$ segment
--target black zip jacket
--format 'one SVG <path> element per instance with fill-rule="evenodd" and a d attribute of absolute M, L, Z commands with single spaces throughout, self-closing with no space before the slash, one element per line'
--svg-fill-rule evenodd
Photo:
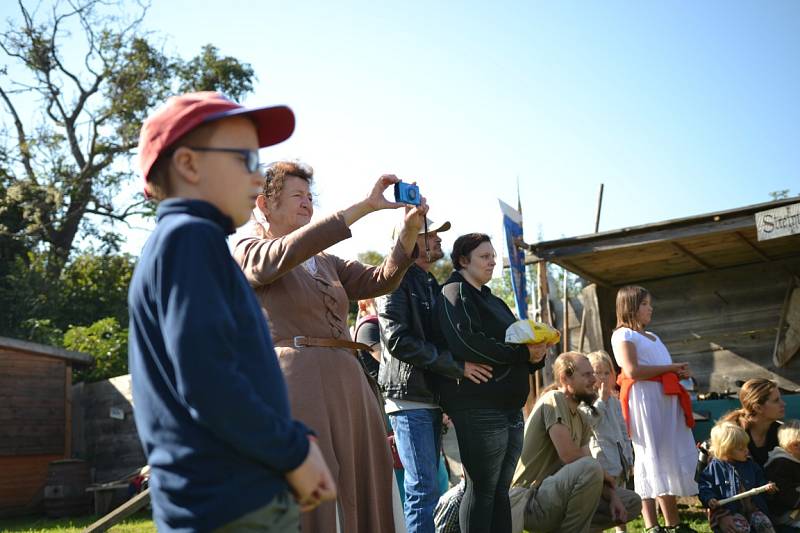
<path fill-rule="evenodd" d="M 393 292 L 378 300 L 378 317 L 382 342 L 380 367 L 378 380 L 382 391 L 387 398 L 432 403 L 438 403 L 435 387 L 436 381 L 435 374 L 458 380 L 463 376 L 463 362 L 456 361 L 446 346 L 435 322 L 435 304 L 440 295 L 439 285 L 433 276 L 415 264 L 410 267 L 398 288 Z"/>
<path fill-rule="evenodd" d="M 490 364 L 493 368 L 492 378 L 486 383 L 477 384 L 469 380 L 443 380 L 439 387 L 441 404 L 446 412 L 475 408 L 520 409 L 526 401 L 529 391 L 529 374 L 544 365 L 543 361 L 535 364 L 528 363 L 529 351 L 525 345 L 504 343 L 506 330 L 517 318 L 501 299 L 493 295 L 488 287 L 475 288 L 456 270 L 444 284 L 437 308 L 437 315 L 442 332 L 450 349 L 457 360 Z"/>

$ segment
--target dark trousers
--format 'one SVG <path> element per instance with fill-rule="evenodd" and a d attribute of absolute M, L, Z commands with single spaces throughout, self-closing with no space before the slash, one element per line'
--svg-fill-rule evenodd
<path fill-rule="evenodd" d="M 468 409 L 448 413 L 454 424 L 466 480 L 466 487 L 459 513 L 460 528 L 462 533 L 510 533 L 512 529 L 509 490 L 513 476 L 522 448 L 524 424 L 521 410 L 487 409 Z"/>
<path fill-rule="evenodd" d="M 300 510 L 293 497 L 288 492 L 277 495 L 269 504 L 245 515 L 215 530 L 214 533 L 296 533 L 300 531 L 299 520 Z"/>

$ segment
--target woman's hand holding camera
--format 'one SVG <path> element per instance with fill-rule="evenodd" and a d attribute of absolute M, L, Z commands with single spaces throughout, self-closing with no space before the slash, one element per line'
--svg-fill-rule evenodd
<path fill-rule="evenodd" d="M 342 211 L 345 222 L 348 227 L 364 216 L 375 211 L 387 209 L 394 209 L 406 206 L 406 204 L 387 200 L 384 194 L 389 187 L 401 181 L 397 176 L 390 174 L 385 174 L 380 177 L 375 184 L 367 197 L 363 200 Z M 424 197 L 422 197 L 420 205 L 415 207 L 407 207 L 406 212 L 405 223 L 407 228 L 410 223 L 416 227 L 416 233 L 414 233 L 414 240 L 424 222 L 424 217 L 427 212 L 427 205 Z M 413 243 L 407 250 L 410 253 L 413 248 Z M 417 218 L 410 221 L 415 215 Z"/>
<path fill-rule="evenodd" d="M 395 174 L 385 174 L 380 177 L 375 184 L 367 197 L 363 202 L 370 212 L 386 209 L 392 209 L 400 207 L 406 204 L 398 202 L 392 202 L 386 199 L 384 195 L 385 191 L 391 186 L 401 181 Z"/>
<path fill-rule="evenodd" d="M 403 226 L 400 232 L 399 241 L 405 252 L 411 256 L 417 241 L 417 236 L 423 231 L 425 219 L 429 208 L 425 197 L 421 196 L 419 206 L 400 204 L 405 206 Z"/>

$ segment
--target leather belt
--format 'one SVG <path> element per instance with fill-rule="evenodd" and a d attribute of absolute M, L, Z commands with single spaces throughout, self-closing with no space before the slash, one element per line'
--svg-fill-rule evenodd
<path fill-rule="evenodd" d="M 309 347 L 320 347 L 343 348 L 354 350 L 363 350 L 370 351 L 370 347 L 366 344 L 343 339 L 327 338 L 320 338 L 305 336 L 296 336 L 289 340 L 283 340 L 273 343 L 277 347 L 292 347 L 296 348 Z"/>

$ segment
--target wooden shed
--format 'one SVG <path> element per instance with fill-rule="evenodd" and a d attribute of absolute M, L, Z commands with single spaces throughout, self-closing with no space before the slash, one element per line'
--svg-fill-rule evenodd
<path fill-rule="evenodd" d="M 800 347 L 800 234 L 758 241 L 755 214 L 800 203 L 800 199 L 794 198 L 679 219 L 581 236 L 529 244 L 532 254 L 526 262 L 553 262 L 591 282 L 583 291 L 583 317 L 584 351 L 603 348 L 611 353 L 610 337 L 615 325 L 615 299 L 617 288 L 631 284 L 642 285 L 653 294 L 655 310 L 650 328 L 662 338 L 675 360 L 690 363 L 701 390 L 725 390 L 734 387 L 736 381 L 759 376 L 775 380 L 786 389 L 800 389 L 800 357 L 794 357 Z M 573 338 L 572 346 L 577 346 L 580 340 Z"/>
<path fill-rule="evenodd" d="M 89 355 L 24 341 L 0 337 L 0 515 L 13 513 L 35 505 L 41 497 L 46 480 L 49 462 L 71 457 L 71 387 L 73 365 L 87 365 L 93 361 Z"/>

